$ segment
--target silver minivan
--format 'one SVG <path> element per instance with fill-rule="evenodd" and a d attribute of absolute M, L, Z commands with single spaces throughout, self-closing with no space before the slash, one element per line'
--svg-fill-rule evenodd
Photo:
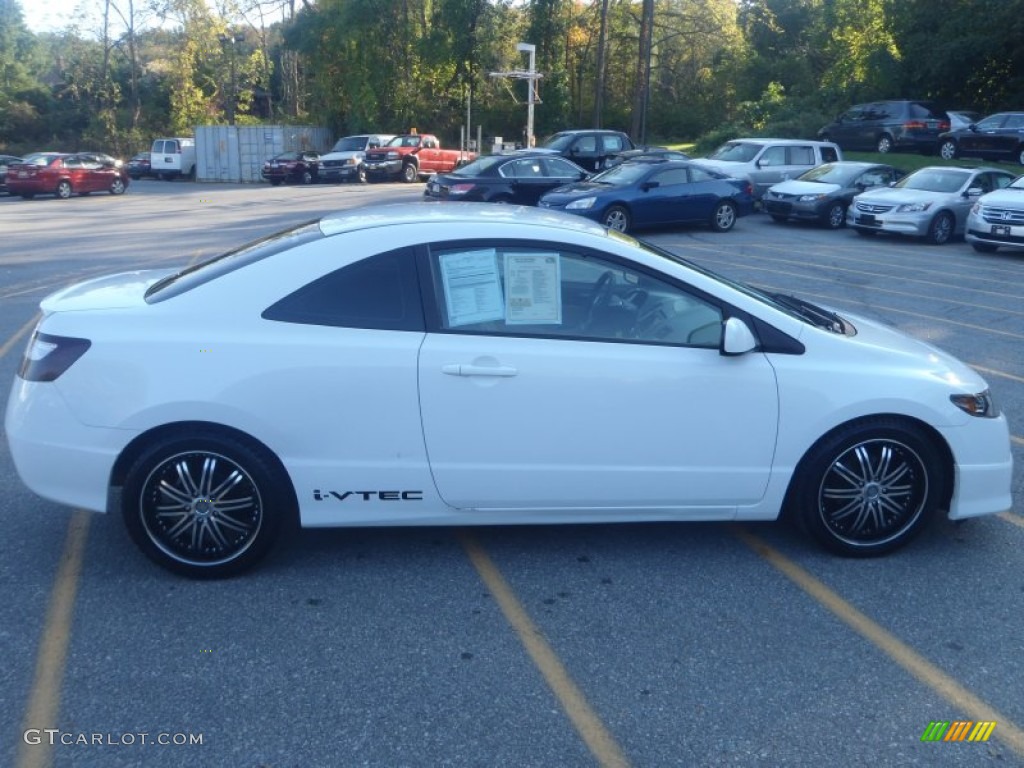
<path fill-rule="evenodd" d="M 160 138 L 155 140 L 152 145 L 150 158 L 152 175 L 168 181 L 180 176 L 195 179 L 196 161 L 195 139 L 179 137 L 177 138 Z"/>
<path fill-rule="evenodd" d="M 840 148 L 835 143 L 810 140 L 759 138 L 729 140 L 706 158 L 692 160 L 691 162 L 734 177 L 748 179 L 752 184 L 755 198 L 759 200 L 770 186 L 799 176 L 810 169 L 826 163 L 843 160 Z"/>

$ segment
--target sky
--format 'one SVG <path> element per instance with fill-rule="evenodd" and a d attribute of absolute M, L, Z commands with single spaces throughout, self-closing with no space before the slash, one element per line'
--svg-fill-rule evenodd
<path fill-rule="evenodd" d="M 21 0 L 20 4 L 26 25 L 33 33 L 55 32 L 65 28 L 75 15 L 76 9 L 80 3 L 83 7 L 98 9 L 102 7 L 101 3 L 94 0 L 30 0 Z"/>

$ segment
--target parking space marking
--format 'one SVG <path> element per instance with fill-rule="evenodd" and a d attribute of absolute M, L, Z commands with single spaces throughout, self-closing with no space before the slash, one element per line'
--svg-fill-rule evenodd
<path fill-rule="evenodd" d="M 986 367 L 973 363 L 969 363 L 970 366 L 981 373 L 1006 378 L 1020 383 L 1024 383 L 1024 377 L 1015 375 L 1010 373 Z"/>
<path fill-rule="evenodd" d="M 860 611 L 807 571 L 740 526 L 734 526 L 733 530 L 741 540 L 812 598 L 918 680 L 974 721 L 995 721 L 999 724 L 994 735 L 1020 757 L 1024 758 L 1024 731 L 1003 714 L 986 703 L 913 649 Z"/>
<path fill-rule="evenodd" d="M 1024 528 L 1024 516 L 1019 515 L 1012 512 L 1004 512 L 997 515 L 1000 518 L 1019 527 Z"/>
<path fill-rule="evenodd" d="M 78 509 L 71 517 L 40 640 L 35 672 L 23 723 L 23 731 L 32 728 L 44 729 L 56 727 L 58 718 L 65 664 L 70 640 L 71 626 L 91 514 Z M 28 745 L 21 738 L 15 765 L 19 768 L 40 768 L 51 765 L 51 745 L 44 739 L 39 745 Z"/>
<path fill-rule="evenodd" d="M 40 313 L 35 313 L 30 320 L 26 323 L 0 347 L 0 360 L 4 357 L 28 332 L 34 328 L 40 317 Z"/>
<path fill-rule="evenodd" d="M 801 272 L 791 271 L 734 262 L 726 260 L 720 260 L 715 263 L 759 271 L 769 272 L 773 275 L 785 275 L 792 276 L 805 280 L 834 284 L 834 280 L 829 277 L 814 275 Z M 934 299 L 935 301 L 967 307 L 987 310 L 999 313 L 1024 316 L 1024 311 L 1013 310 L 989 305 L 943 297 Z M 873 293 L 882 293 L 919 299 L 921 294 L 872 286 L 869 290 Z"/>
<path fill-rule="evenodd" d="M 479 575 L 498 603 L 506 619 L 513 628 L 533 661 L 592 754 L 603 768 L 628 768 L 629 763 L 621 749 L 595 714 L 540 630 L 534 623 L 506 580 L 478 542 L 468 532 L 460 531 L 458 537 L 469 558 Z"/>

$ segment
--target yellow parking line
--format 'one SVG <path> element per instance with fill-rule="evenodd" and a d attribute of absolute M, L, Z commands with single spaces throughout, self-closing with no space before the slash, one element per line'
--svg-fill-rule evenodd
<path fill-rule="evenodd" d="M 41 638 L 29 701 L 23 721 L 23 730 L 55 728 L 58 718 L 63 675 L 70 638 L 73 613 L 91 514 L 78 509 L 71 518 L 59 567 L 52 591 Z M 42 768 L 52 764 L 51 747 L 46 738 L 39 745 L 27 745 L 24 739 L 19 739 L 19 749 L 15 765 L 19 768 Z"/>
<path fill-rule="evenodd" d="M 0 358 L 4 357 L 19 341 L 26 334 L 36 325 L 40 317 L 39 313 L 37 313 L 26 323 L 0 347 Z"/>
<path fill-rule="evenodd" d="M 567 671 L 528 614 L 503 576 L 475 539 L 465 532 L 459 532 L 458 537 L 470 560 L 487 587 L 495 598 L 507 620 L 512 626 L 528 653 L 599 765 L 605 768 L 628 768 L 629 764 L 623 752 L 590 707 L 582 693 L 571 679 Z"/>
<path fill-rule="evenodd" d="M 758 538 L 738 526 L 733 529 L 741 540 L 825 608 L 884 653 L 893 661 L 974 721 L 994 721 L 999 724 L 994 734 L 1020 757 L 1024 757 L 1024 731 L 1004 715 L 987 704 L 914 650 L 835 593 L 822 582 Z M 916 740 L 918 734 L 909 734 L 910 739 Z"/>
<path fill-rule="evenodd" d="M 997 514 L 997 516 L 1005 521 L 1024 528 L 1024 517 L 1011 512 L 1005 512 Z"/>
<path fill-rule="evenodd" d="M 1015 435 L 1011 435 L 1011 441 L 1020 445 L 1024 446 L 1024 438 Z"/>

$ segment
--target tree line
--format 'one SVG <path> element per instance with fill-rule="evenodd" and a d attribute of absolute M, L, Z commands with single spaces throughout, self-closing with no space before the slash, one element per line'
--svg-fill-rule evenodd
<path fill-rule="evenodd" d="M 194 125 L 280 123 L 328 125 L 337 135 L 370 131 L 401 132 L 415 126 L 454 144 L 467 121 L 486 135 L 521 141 L 526 127 L 526 81 L 493 75 L 527 67 L 517 42 L 535 44 L 539 79 L 535 132 L 539 137 L 570 126 L 626 129 L 640 143 L 699 140 L 705 145 L 738 134 L 809 136 L 849 104 L 881 98 L 918 98 L 985 113 L 1024 105 L 1024 0 L 151 0 L 92 0 L 91 11 L 54 33 L 35 34 L 26 27 L 20 0 L 0 0 L 0 152 L 93 148 L 124 155 L 146 147 L 155 135 L 190 135 Z"/>

